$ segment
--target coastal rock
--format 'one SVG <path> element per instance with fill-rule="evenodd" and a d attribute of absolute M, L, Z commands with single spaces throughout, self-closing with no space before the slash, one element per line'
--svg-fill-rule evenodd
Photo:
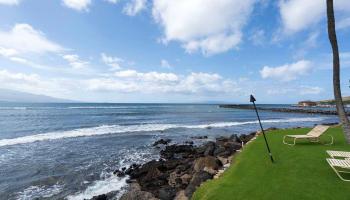
<path fill-rule="evenodd" d="M 256 132 L 252 132 L 252 133 L 245 135 L 247 134 L 243 134 L 239 136 L 239 139 L 245 144 L 249 141 L 254 137 L 255 137 L 256 133 Z"/>
<path fill-rule="evenodd" d="M 192 136 L 191 139 L 208 139 L 208 136 Z"/>
<path fill-rule="evenodd" d="M 90 200 L 107 200 L 108 198 L 106 194 L 102 194 L 102 195 L 95 196 Z"/>
<path fill-rule="evenodd" d="M 159 188 L 158 195 L 159 199 L 164 200 L 173 200 L 175 198 L 176 192 L 175 188 L 171 187 L 164 187 L 160 189 Z"/>
<path fill-rule="evenodd" d="M 176 200 L 188 200 L 190 199 L 186 196 L 185 191 L 186 190 L 182 190 L 177 193 L 175 198 L 173 199 Z"/>
<path fill-rule="evenodd" d="M 203 182 L 204 182 L 209 179 L 212 179 L 213 177 L 213 175 L 205 171 L 195 172 L 188 186 L 185 190 L 185 194 L 187 197 L 191 197 L 194 192 L 199 185 Z"/>
<path fill-rule="evenodd" d="M 208 141 L 205 145 L 205 149 L 204 154 L 206 156 L 213 156 L 215 148 L 215 143 L 211 141 L 209 143 Z"/>
<path fill-rule="evenodd" d="M 171 145 L 169 146 L 168 146 L 163 150 L 160 153 L 161 157 L 166 159 L 179 158 L 186 158 L 193 157 L 195 151 L 192 145 Z"/>
<path fill-rule="evenodd" d="M 143 191 L 141 191 L 141 188 L 139 184 L 137 183 L 132 183 L 131 185 L 130 183 L 129 191 L 127 193 L 123 194 L 120 200 L 160 200 L 157 198 L 155 198 L 153 194 L 149 192 Z"/>
<path fill-rule="evenodd" d="M 175 144 L 166 146 L 160 153 L 160 160 L 153 160 L 141 165 L 133 164 L 128 169 L 116 170 L 116 174 L 122 175 L 123 172 L 129 176 L 131 180 L 127 180 L 133 186 L 125 196 L 124 194 L 122 200 L 131 200 L 136 199 L 140 200 L 157 198 L 166 200 L 171 199 L 186 200 L 190 198 L 197 187 L 203 182 L 212 178 L 217 174 L 219 170 L 223 171 L 224 165 L 227 166 L 231 159 L 232 154 L 242 146 L 242 142 L 246 142 L 256 135 L 255 134 L 243 135 L 238 136 L 234 134 L 229 137 L 220 137 L 213 141 L 209 141 L 199 146 L 195 146 L 186 144 Z"/>
<path fill-rule="evenodd" d="M 170 143 L 171 141 L 171 139 L 162 139 L 155 141 L 153 144 L 153 146 L 162 145 L 166 145 Z"/>
<path fill-rule="evenodd" d="M 114 171 L 113 174 L 119 177 L 124 177 L 126 175 L 124 171 L 118 169 Z"/>
<path fill-rule="evenodd" d="M 192 177 L 192 176 L 188 174 L 185 174 L 180 177 L 182 184 L 187 185 L 188 185 Z"/>
<path fill-rule="evenodd" d="M 222 165 L 222 164 L 219 160 L 212 156 L 207 156 L 205 157 L 201 157 L 195 160 L 193 168 L 195 172 L 207 171 L 208 172 L 211 174 L 215 173 L 215 171 L 219 169 Z"/>

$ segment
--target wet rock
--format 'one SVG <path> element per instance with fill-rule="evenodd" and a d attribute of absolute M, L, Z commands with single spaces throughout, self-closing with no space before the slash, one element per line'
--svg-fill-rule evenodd
<path fill-rule="evenodd" d="M 161 140 L 157 140 L 157 141 L 153 143 L 153 146 L 162 145 L 166 145 L 170 143 L 171 141 L 171 139 L 159 139 Z"/>
<path fill-rule="evenodd" d="M 113 174 L 118 176 L 119 177 L 124 177 L 125 176 L 125 172 L 121 170 L 118 169 L 114 171 Z"/>
<path fill-rule="evenodd" d="M 172 145 L 168 146 L 163 150 L 160 153 L 161 157 L 166 159 L 179 158 L 186 158 L 193 157 L 195 152 L 195 150 L 192 145 Z"/>
<path fill-rule="evenodd" d="M 184 143 L 188 145 L 193 145 L 195 143 L 192 141 L 185 141 Z"/>
<path fill-rule="evenodd" d="M 95 196 L 91 199 L 94 200 L 107 200 L 108 198 L 106 194 L 102 194 L 102 195 Z"/>
<path fill-rule="evenodd" d="M 208 136 L 193 136 L 190 138 L 195 139 L 208 139 Z"/>

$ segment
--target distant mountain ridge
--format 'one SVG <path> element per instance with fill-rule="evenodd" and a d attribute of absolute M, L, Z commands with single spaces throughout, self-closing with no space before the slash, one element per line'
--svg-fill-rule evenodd
<path fill-rule="evenodd" d="M 40 95 L 24 92 L 17 91 L 8 89 L 1 89 L 0 87 L 0 102 L 5 102 L 32 103 L 73 103 L 77 101 L 75 101 L 66 99 L 62 99 L 48 96 L 44 95 Z"/>

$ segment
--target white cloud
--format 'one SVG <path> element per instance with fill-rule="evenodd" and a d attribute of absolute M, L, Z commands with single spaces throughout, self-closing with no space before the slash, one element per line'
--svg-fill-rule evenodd
<path fill-rule="evenodd" d="M 117 70 L 121 69 L 120 63 L 124 62 L 123 61 L 123 59 L 116 57 L 109 56 L 104 53 L 101 53 L 101 58 L 102 62 L 111 67 L 111 70 Z"/>
<path fill-rule="evenodd" d="M 282 21 L 284 32 L 286 34 L 291 34 L 308 28 L 318 23 L 322 19 L 326 17 L 326 0 L 307 0 L 309 1 L 301 0 L 279 0 L 279 9 Z M 350 1 L 346 0 L 335 0 L 334 3 L 334 9 L 339 12 L 341 12 L 349 17 L 348 12 L 349 14 L 350 8 Z"/>
<path fill-rule="evenodd" d="M 15 55 L 19 53 L 14 49 L 12 49 L 0 47 L 0 55 L 6 57 L 10 57 Z"/>
<path fill-rule="evenodd" d="M 171 69 L 172 67 L 167 60 L 163 59 L 161 61 L 161 66 L 162 68 Z"/>
<path fill-rule="evenodd" d="M 0 4 L 9 5 L 18 5 L 19 4 L 19 0 L 0 0 Z"/>
<path fill-rule="evenodd" d="M 115 73 L 114 76 L 109 77 L 86 80 L 87 88 L 93 91 L 108 91 L 132 93 L 133 92 L 146 93 L 150 94 L 151 93 L 194 94 L 209 95 L 216 93 L 228 94 L 234 92 L 236 92 L 240 90 L 237 83 L 228 79 L 223 79 L 219 74 L 201 73 L 191 73 L 187 75 L 179 75 L 172 73 L 148 72 L 143 73 L 133 70 L 124 70 Z"/>
<path fill-rule="evenodd" d="M 265 79 L 270 78 L 282 81 L 289 81 L 297 79 L 298 77 L 306 74 L 310 72 L 311 68 L 311 62 L 306 60 L 301 60 L 299 61 L 291 64 L 287 64 L 280 66 L 274 67 L 264 66 L 262 70 L 260 72 L 261 76 Z"/>
<path fill-rule="evenodd" d="M 47 39 L 45 35 L 40 31 L 35 29 L 28 24 L 16 24 L 10 31 L 6 31 L 0 30 L 0 45 L 1 51 L 12 51 L 12 53 L 20 54 L 27 53 L 39 53 L 39 54 L 51 52 L 60 52 L 64 49 L 59 45 Z"/>
<path fill-rule="evenodd" d="M 163 29 L 164 35 L 162 40 L 166 43 L 170 41 L 179 41 L 188 53 L 200 50 L 203 54 L 208 55 L 224 52 L 236 47 L 241 42 L 242 34 L 241 29 L 247 21 L 254 6 L 255 0 L 247 0 L 243 1 L 237 0 L 223 0 L 219 1 L 205 0 L 178 0 L 174 1 L 160 0 L 153 0 L 153 16 L 155 20 Z"/>
<path fill-rule="evenodd" d="M 78 55 L 74 54 L 66 54 L 68 55 L 63 55 L 62 58 L 66 60 L 67 62 L 68 60 L 69 65 L 74 68 L 77 69 L 85 68 L 89 63 L 80 59 Z"/>
<path fill-rule="evenodd" d="M 253 31 L 253 32 L 250 37 L 249 39 L 253 42 L 253 44 L 257 46 L 262 45 L 264 44 L 265 40 L 265 31 L 260 29 L 258 30 Z"/>
<path fill-rule="evenodd" d="M 170 82 L 179 80 L 178 79 L 178 77 L 176 74 L 172 73 L 168 73 L 150 72 L 144 73 L 138 72 L 135 70 L 122 70 L 124 71 L 119 71 L 114 74 L 116 77 L 123 78 L 138 80 L 147 81 L 159 82 L 160 81 L 170 81 Z"/>
<path fill-rule="evenodd" d="M 130 0 L 130 2 L 129 2 L 124 6 L 123 11 L 126 14 L 130 16 L 134 16 L 138 14 L 140 12 L 146 8 L 147 0 Z"/>
<path fill-rule="evenodd" d="M 118 0 L 105 0 L 105 1 L 113 4 L 116 4 L 120 1 Z"/>
<path fill-rule="evenodd" d="M 301 86 L 299 92 L 302 95 L 306 95 L 310 94 L 313 95 L 320 94 L 323 90 L 323 88 L 316 86 Z"/>
<path fill-rule="evenodd" d="M 91 3 L 91 0 L 62 0 L 64 5 L 69 8 L 74 9 L 80 11 L 88 11 L 88 8 Z"/>
<path fill-rule="evenodd" d="M 293 86 L 295 87 L 284 88 L 286 87 L 280 88 L 275 88 L 269 89 L 267 90 L 267 94 L 272 95 L 293 95 L 294 93 L 294 97 L 296 94 L 301 95 L 317 95 L 323 92 L 324 90 L 323 88 L 316 86 Z"/>

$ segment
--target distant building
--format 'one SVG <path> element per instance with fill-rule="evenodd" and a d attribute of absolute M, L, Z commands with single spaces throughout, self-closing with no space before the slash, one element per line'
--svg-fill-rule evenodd
<path fill-rule="evenodd" d="M 307 106 L 317 106 L 317 103 L 312 101 L 300 101 L 299 103 L 298 101 L 298 106 L 304 106 L 302 107 Z"/>

